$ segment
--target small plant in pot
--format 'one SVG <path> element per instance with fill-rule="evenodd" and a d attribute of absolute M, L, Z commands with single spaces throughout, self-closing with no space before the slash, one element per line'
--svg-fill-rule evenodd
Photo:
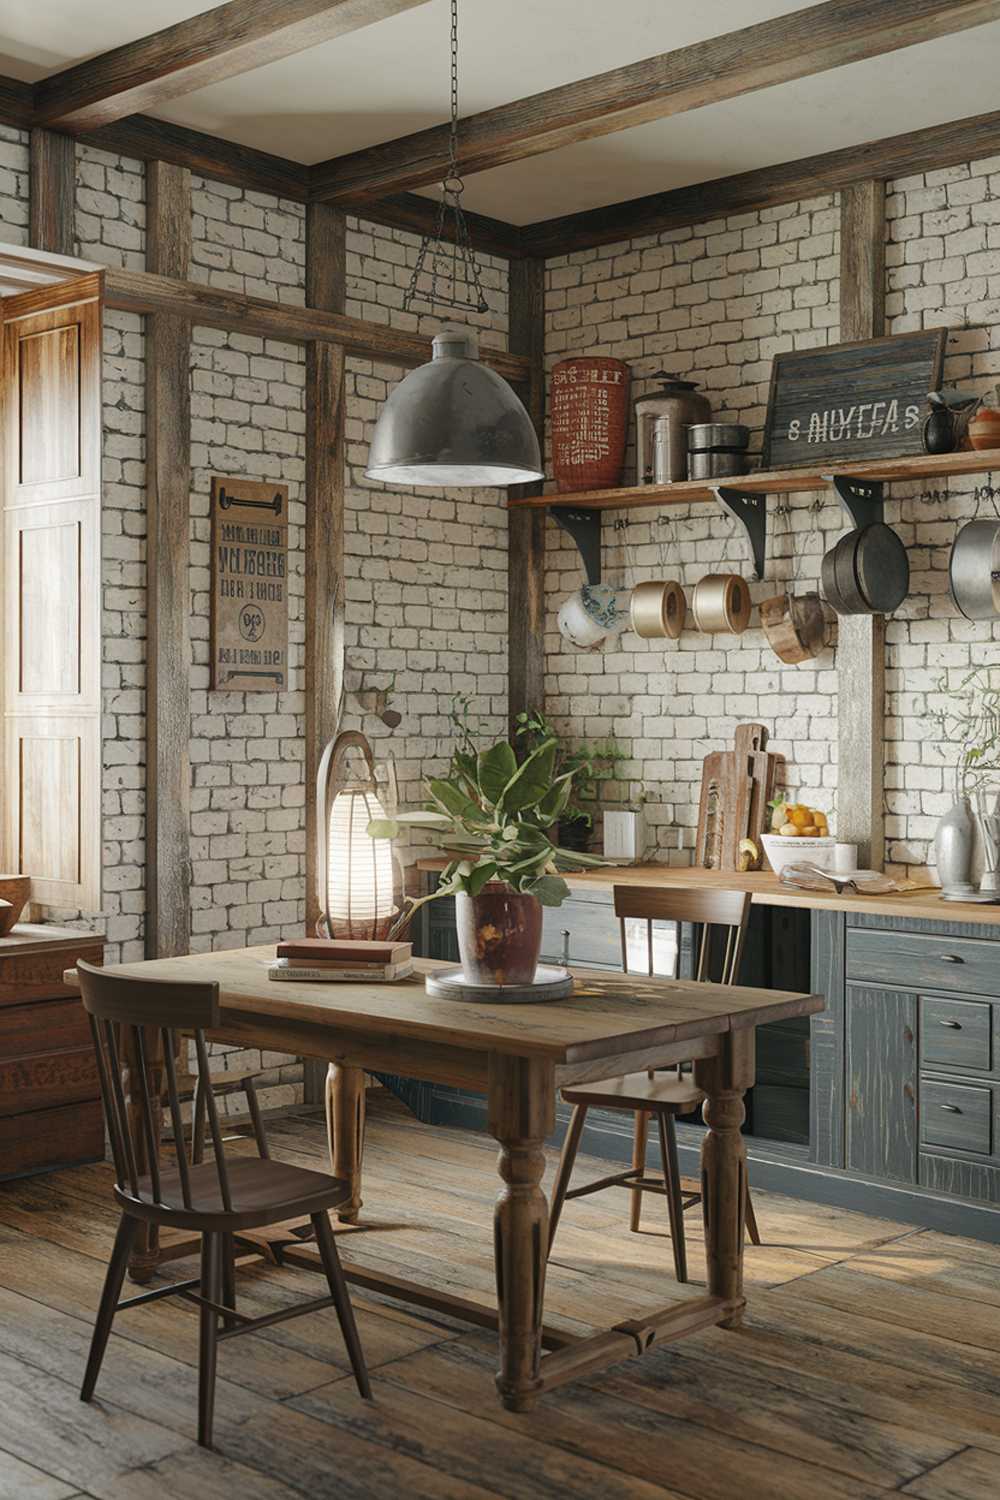
<path fill-rule="evenodd" d="M 601 785 L 616 780 L 618 762 L 626 758 L 625 752 L 612 740 L 590 744 L 584 743 L 572 748 L 561 742 L 546 715 L 538 709 L 519 712 L 515 720 L 515 737 L 521 750 L 530 751 L 549 740 L 555 741 L 557 747 L 555 764 L 557 773 L 572 772 L 572 790 L 559 820 L 558 835 L 560 847 L 572 851 L 586 851 L 594 833 L 594 808 L 598 803 Z"/>
<path fill-rule="evenodd" d="M 549 836 L 570 801 L 575 769 L 556 770 L 557 744 L 550 738 L 537 745 L 520 764 L 507 740 L 478 751 L 467 744 L 454 752 L 447 776 L 428 781 L 429 806 L 424 810 L 398 814 L 394 819 L 373 821 L 367 830 L 372 838 L 394 838 L 404 826 L 433 830 L 450 860 L 434 893 L 409 903 L 400 925 L 425 903 L 446 895 L 455 895 L 458 941 L 463 973 L 469 983 L 503 985 L 532 983 L 541 947 L 543 906 L 559 906 L 570 892 L 560 871 L 603 864 L 601 859 L 557 846 Z"/>

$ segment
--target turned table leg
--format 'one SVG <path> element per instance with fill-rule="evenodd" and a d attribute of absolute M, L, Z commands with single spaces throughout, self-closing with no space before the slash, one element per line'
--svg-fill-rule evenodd
<path fill-rule="evenodd" d="M 747 1156 L 741 1129 L 745 1117 L 744 1092 L 754 1081 L 755 1028 L 751 1027 L 724 1035 L 719 1056 L 695 1062 L 695 1076 L 698 1086 L 707 1093 L 702 1115 L 708 1128 L 702 1145 L 701 1166 L 708 1290 L 709 1294 L 735 1300 L 743 1297 L 743 1257 L 747 1194 Z M 743 1316 L 743 1307 L 718 1325 L 725 1328 L 738 1328 Z"/>
<path fill-rule="evenodd" d="M 495 1055 L 490 1058 L 489 1131 L 500 1143 L 498 1170 L 503 1183 L 494 1212 L 494 1243 L 499 1322 L 499 1370 L 495 1382 L 506 1410 L 530 1411 L 541 1387 L 540 1366 L 545 1273 L 548 1243 L 548 1206 L 540 1185 L 545 1165 L 543 1142 L 554 1126 L 554 1091 L 551 1067 L 543 1062 Z"/>
<path fill-rule="evenodd" d="M 331 1062 L 328 1069 L 326 1088 L 326 1110 L 329 1156 L 333 1175 L 349 1183 L 352 1194 L 336 1212 L 340 1223 L 356 1223 L 362 1205 L 361 1178 L 365 1117 L 365 1075 L 363 1069 Z"/>

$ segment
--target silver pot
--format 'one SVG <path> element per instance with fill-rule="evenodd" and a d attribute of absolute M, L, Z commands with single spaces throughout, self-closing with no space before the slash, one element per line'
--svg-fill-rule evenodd
<path fill-rule="evenodd" d="M 949 563 L 949 576 L 952 596 L 959 610 L 969 619 L 991 619 L 1000 614 L 1000 519 L 980 519 L 969 522 L 960 529 L 952 546 Z"/>
<path fill-rule="evenodd" d="M 688 426 L 688 453 L 719 449 L 745 451 L 749 444 L 750 434 L 749 429 L 740 423 L 696 423 Z"/>
<path fill-rule="evenodd" d="M 692 480 L 710 479 L 737 476 L 747 473 L 747 463 L 745 449 L 712 449 L 688 452 L 688 478 Z"/>

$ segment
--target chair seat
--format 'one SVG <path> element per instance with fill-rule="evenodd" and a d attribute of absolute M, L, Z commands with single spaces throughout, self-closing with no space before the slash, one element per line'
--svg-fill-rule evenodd
<path fill-rule="evenodd" d="M 674 1114 L 687 1114 L 704 1102 L 705 1093 L 688 1079 L 678 1080 L 674 1074 L 656 1074 L 651 1080 L 645 1071 L 614 1079 L 566 1087 L 562 1091 L 562 1097 L 567 1103 L 614 1109 L 657 1111 Z"/>
<path fill-rule="evenodd" d="M 265 1158 L 236 1158 L 226 1160 L 232 1210 L 224 1208 L 214 1161 L 189 1167 L 191 1208 L 185 1207 L 179 1171 L 175 1168 L 161 1169 L 159 1203 L 155 1202 L 150 1177 L 139 1178 L 139 1199 L 116 1188 L 114 1192 L 124 1210 L 136 1217 L 169 1223 L 188 1228 L 228 1231 L 258 1227 L 334 1208 L 350 1196 L 349 1184 L 333 1176 Z"/>

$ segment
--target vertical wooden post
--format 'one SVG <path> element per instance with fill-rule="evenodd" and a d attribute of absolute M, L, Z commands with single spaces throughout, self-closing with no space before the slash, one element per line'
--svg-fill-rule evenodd
<path fill-rule="evenodd" d="M 838 778 L 837 835 L 844 841 L 858 844 L 860 865 L 881 868 L 884 855 L 885 615 L 840 616 L 837 661 L 838 693 Z M 866 340 L 884 334 L 885 230 L 885 182 L 869 179 L 844 188 L 841 193 L 840 336 L 842 341 Z"/>
<path fill-rule="evenodd" d="M 317 340 L 307 346 L 306 403 L 306 620 L 305 643 L 306 911 L 307 931 L 313 932 L 322 907 L 317 881 L 319 825 L 315 793 L 316 776 L 323 747 L 337 732 L 343 686 L 344 656 L 345 353 L 342 347 Z M 344 312 L 346 303 L 346 219 L 343 211 L 318 202 L 306 209 L 306 305 L 325 311 Z M 323 1100 L 325 1068 L 321 1062 L 305 1060 L 305 1099 L 312 1104 Z"/>
<path fill-rule="evenodd" d="M 41 128 L 33 128 L 30 133 L 29 237 L 32 247 L 53 253 L 70 256 L 75 253 L 75 143 L 74 138 Z"/>
<path fill-rule="evenodd" d="M 186 954 L 190 947 L 190 580 L 190 326 L 185 318 L 159 313 L 146 317 L 147 645 L 146 952 L 150 958 Z M 191 191 L 189 170 L 160 161 L 147 163 L 147 270 L 162 275 L 187 278 L 191 244 Z"/>
<path fill-rule="evenodd" d="M 508 512 L 508 714 L 511 731 L 517 714 L 526 709 L 544 707 L 544 616 L 545 512 L 539 508 Z M 509 262 L 509 345 L 511 352 L 526 355 L 532 363 L 527 385 L 520 393 L 528 409 L 544 451 L 545 399 L 544 339 L 544 259 L 526 258 Z M 509 487 L 510 498 L 541 493 L 541 483 Z"/>

